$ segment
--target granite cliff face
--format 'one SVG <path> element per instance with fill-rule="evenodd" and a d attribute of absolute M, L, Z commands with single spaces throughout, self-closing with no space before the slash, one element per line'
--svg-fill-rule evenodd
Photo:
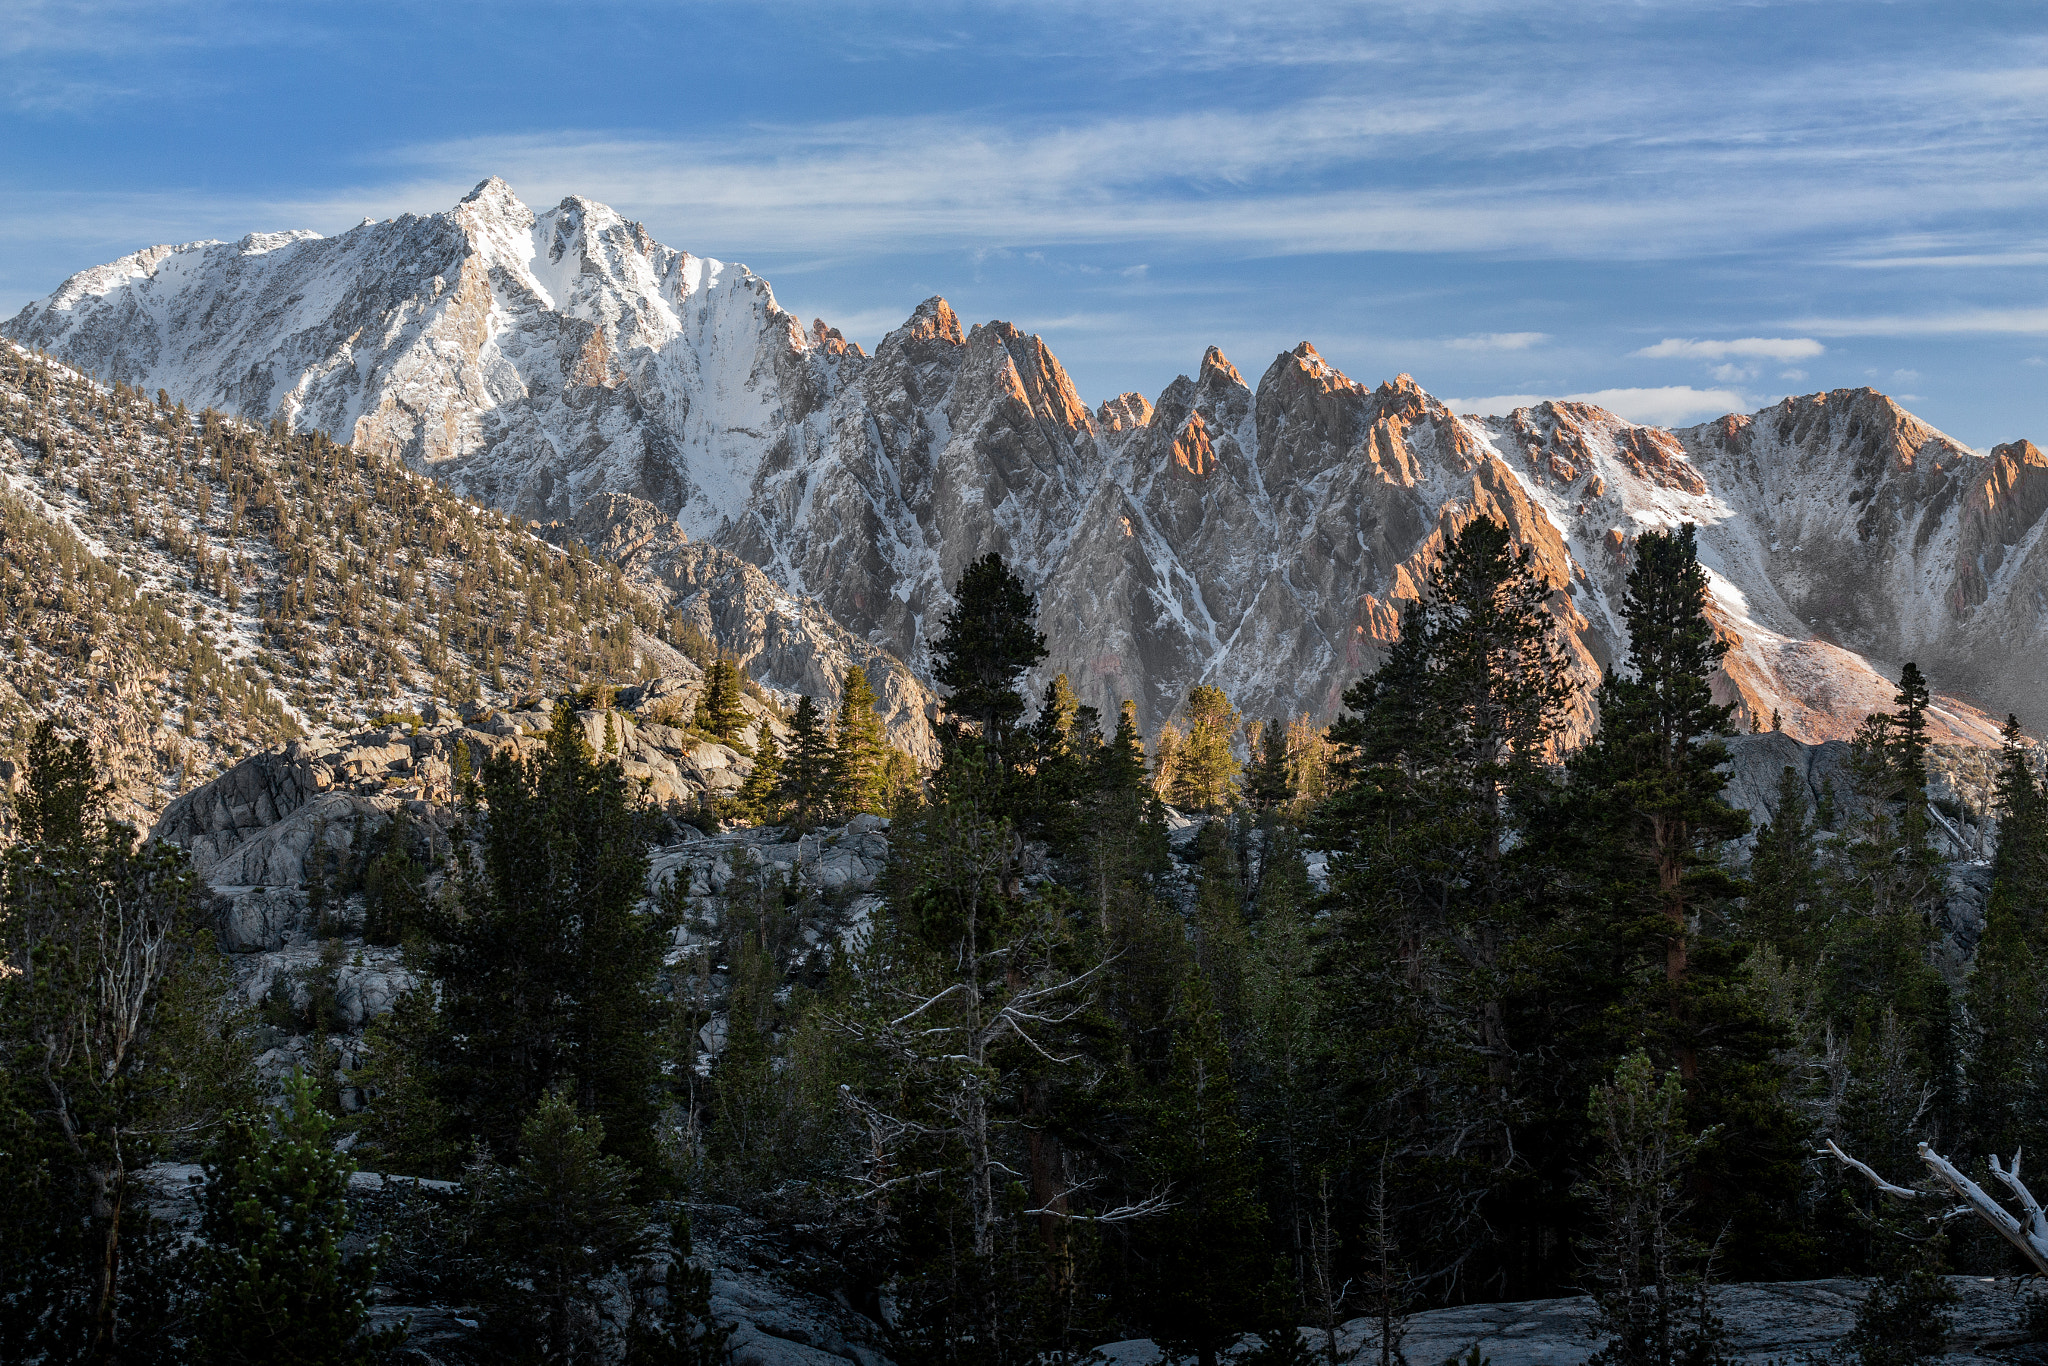
<path fill-rule="evenodd" d="M 646 513 L 595 499 L 630 495 L 673 524 L 673 545 L 635 550 L 649 580 L 694 583 L 721 550 L 758 567 L 778 590 L 921 674 L 956 576 L 973 557 L 999 550 L 1040 594 L 1051 658 L 1104 711 L 1135 697 L 1148 730 L 1168 718 L 1193 682 L 1220 683 L 1249 714 L 1333 713 L 1345 685 L 1375 664 L 1441 541 L 1479 512 L 1505 519 L 1536 551 L 1585 679 L 1627 655 L 1619 611 L 1632 539 L 1648 529 L 1696 521 L 1730 655 L 1720 690 L 1750 718 L 1814 741 L 1846 735 L 1869 709 L 1888 707 L 1897 667 L 1914 658 L 1949 696 L 1935 722 L 1947 739 L 1989 741 L 1987 710 L 2047 717 L 2048 458 L 2023 441 L 1977 456 L 1871 390 L 1833 390 L 1676 432 L 1637 425 L 1586 405 L 1550 402 L 1502 416 L 1456 416 L 1406 376 L 1369 388 L 1332 369 L 1307 343 L 1277 357 L 1252 384 L 1215 348 L 1153 399 L 1125 393 L 1090 410 L 1044 342 L 1000 321 L 966 328 L 942 298 L 927 300 L 869 356 L 820 321 L 805 329 L 749 271 L 666 248 L 606 208 L 575 197 L 536 215 L 493 179 L 448 213 L 365 224 L 332 240 L 294 233 L 147 251 L 77 276 L 6 324 L 9 334 L 115 379 L 265 419 L 276 416 L 397 455 L 469 495 L 602 542 Z M 922 702 L 907 685 L 888 703 L 907 718 Z"/>

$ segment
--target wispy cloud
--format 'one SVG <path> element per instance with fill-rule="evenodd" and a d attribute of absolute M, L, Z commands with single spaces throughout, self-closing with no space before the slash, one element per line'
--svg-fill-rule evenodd
<path fill-rule="evenodd" d="M 1549 333 L 1528 331 L 1524 332 L 1500 332 L 1480 334 L 1448 340 L 1445 345 L 1451 349 L 1465 351 L 1523 351 L 1549 339 Z"/>
<path fill-rule="evenodd" d="M 1751 337 L 1731 340 L 1693 340 L 1668 338 L 1632 354 L 1640 357 L 1720 360 L 1730 357 L 1757 358 L 1781 362 L 1808 359 L 1824 354 L 1825 346 L 1812 338 L 1773 338 Z"/>
<path fill-rule="evenodd" d="M 1750 405 L 1741 393 L 1728 389 L 1696 389 L 1686 385 L 1642 388 L 1613 388 L 1587 392 L 1549 395 L 1513 394 L 1443 400 L 1455 412 L 1496 416 L 1554 398 L 1602 407 L 1629 421 L 1648 425 L 1671 426 L 1690 418 L 1699 419 L 1747 409 Z"/>
<path fill-rule="evenodd" d="M 1915 315 L 1885 315 L 1865 317 L 1808 318 L 1795 321 L 1794 326 L 1826 336 L 1927 336 L 1977 333 L 2036 335 L 2048 334 L 2048 307 L 2032 308 L 1981 308 Z"/>
<path fill-rule="evenodd" d="M 804 250 L 820 241 L 1039 244 L 1148 240 L 1276 254 L 1373 251 L 1647 259 L 1746 250 L 1812 237 L 1839 251 L 1883 224 L 1888 241 L 1916 226 L 1932 238 L 1960 220 L 2048 209 L 2048 167 L 2037 155 L 2041 119 L 1979 92 L 1976 102 L 1922 70 L 1812 69 L 1789 88 L 1779 72 L 1728 92 L 1712 111 L 1675 110 L 1655 87 L 1597 78 L 1569 87 L 1502 63 L 1496 98 L 1473 99 L 1469 85 L 1419 83 L 1354 94 L 1313 94 L 1274 105 L 1020 121 L 997 110 L 724 128 L 717 137 L 649 138 L 591 129 L 425 142 L 383 154 L 384 164 L 435 180 L 498 173 L 541 197 L 579 190 L 637 215 L 685 223 L 686 231 Z"/>

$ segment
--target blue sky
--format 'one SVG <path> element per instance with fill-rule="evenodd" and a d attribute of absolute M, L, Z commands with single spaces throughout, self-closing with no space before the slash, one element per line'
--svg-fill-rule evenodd
<path fill-rule="evenodd" d="M 1276 352 L 1304 339 L 1365 383 L 1406 371 L 1447 399 L 1593 395 L 1638 419 L 1683 423 L 1821 388 L 1872 384 L 1978 449 L 2048 428 L 2048 6 L 1980 0 L 1965 4 L 1412 0 L 1408 3 L 743 4 L 11 3 L 0 21 L 0 305 L 8 315 L 71 272 L 149 244 L 295 227 L 338 232 L 367 215 L 446 209 L 484 175 L 502 174 L 531 205 L 581 192 L 643 221 L 669 245 L 752 265 L 795 313 L 823 317 L 869 345 L 929 294 L 944 293 L 968 321 L 1002 317 L 1046 337 L 1091 402 L 1129 388 L 1151 396 L 1217 343 L 1254 382 Z"/>

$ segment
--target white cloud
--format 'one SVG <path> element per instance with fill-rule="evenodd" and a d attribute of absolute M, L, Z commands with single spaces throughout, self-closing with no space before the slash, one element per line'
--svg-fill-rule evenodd
<path fill-rule="evenodd" d="M 2023 363 L 2032 366 L 2048 366 L 2048 358 L 2044 358 L 2039 356 L 2031 356 L 2024 359 Z"/>
<path fill-rule="evenodd" d="M 1793 368 L 1784 370 L 1779 373 L 1779 378 L 1794 381 L 1802 381 L 1808 378 L 1808 372 L 1802 369 Z"/>
<path fill-rule="evenodd" d="M 1751 406 L 1741 393 L 1728 389 L 1701 390 L 1688 386 L 1667 386 L 1647 388 L 1617 388 L 1561 395 L 1513 394 L 1443 400 L 1455 412 L 1500 416 L 1519 407 L 1533 406 L 1551 397 L 1602 407 L 1629 421 L 1643 424 L 1671 426 L 1690 418 L 1703 419 L 1729 412 L 1746 410 Z"/>
<path fill-rule="evenodd" d="M 1442 400 L 1446 407 L 1457 413 L 1490 416 L 1503 416 L 1519 408 L 1535 406 L 1545 401 L 1547 396 L 1538 394 L 1503 394 L 1481 397 L 1457 398 L 1446 398 Z"/>
<path fill-rule="evenodd" d="M 1724 341 L 1669 338 L 1634 353 L 1638 357 L 1720 360 L 1730 357 L 1750 357 L 1784 362 L 1811 358 L 1824 354 L 1825 346 L 1810 338 L 1772 338 L 1752 337 Z"/>
<path fill-rule="evenodd" d="M 1517 351 L 1526 350 L 1548 339 L 1549 334 L 1539 331 L 1478 334 L 1449 340 L 1444 344 L 1451 349 L 1469 351 Z"/>
<path fill-rule="evenodd" d="M 1994 334 L 2048 335 L 2048 308 L 2012 308 L 2004 309 L 1973 309 L 1921 315 L 1888 315 L 1859 318 L 1815 318 L 1799 320 L 1792 325 L 1828 336 L 1917 336 L 1977 333 Z"/>
<path fill-rule="evenodd" d="M 1605 408 L 1633 422 L 1669 426 L 1690 418 L 1702 419 L 1730 412 L 1746 410 L 1751 406 L 1741 393 L 1730 389 L 1696 389 L 1690 386 L 1662 386 L 1643 388 L 1617 388 L 1570 395 L 1571 401 L 1588 403 Z"/>
<path fill-rule="evenodd" d="M 1746 366 L 1729 363 L 1710 367 L 1708 373 L 1714 378 L 1725 383 L 1741 382 L 1754 378 L 1758 372 L 1755 367 Z"/>

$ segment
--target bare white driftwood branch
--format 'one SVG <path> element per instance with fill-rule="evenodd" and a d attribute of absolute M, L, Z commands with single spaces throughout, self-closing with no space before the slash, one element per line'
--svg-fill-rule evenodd
<path fill-rule="evenodd" d="M 1845 1164 L 1861 1172 L 1883 1193 L 1905 1200 L 1952 1195 L 1964 1201 L 1964 1209 L 1977 1215 L 2023 1254 L 2041 1274 L 2048 1277 L 2048 1217 L 2020 1177 L 2020 1152 L 2016 1152 L 2009 1169 L 1994 1155 L 1988 1161 L 1993 1174 L 2022 1207 L 2026 1219 L 2018 1218 L 1941 1154 L 1922 1141 L 1918 1146 L 1919 1157 L 1947 1192 L 1915 1191 L 1885 1182 L 1872 1168 L 1848 1155 L 1833 1141 L 1827 1143 L 1828 1150 Z"/>
<path fill-rule="evenodd" d="M 1874 1170 L 1866 1164 L 1852 1157 L 1839 1147 L 1833 1140 L 1828 1140 L 1826 1147 L 1837 1159 L 1865 1175 L 1877 1189 L 1886 1194 L 1903 1199 L 1920 1199 L 1926 1193 L 1895 1185 L 1886 1181 Z"/>

